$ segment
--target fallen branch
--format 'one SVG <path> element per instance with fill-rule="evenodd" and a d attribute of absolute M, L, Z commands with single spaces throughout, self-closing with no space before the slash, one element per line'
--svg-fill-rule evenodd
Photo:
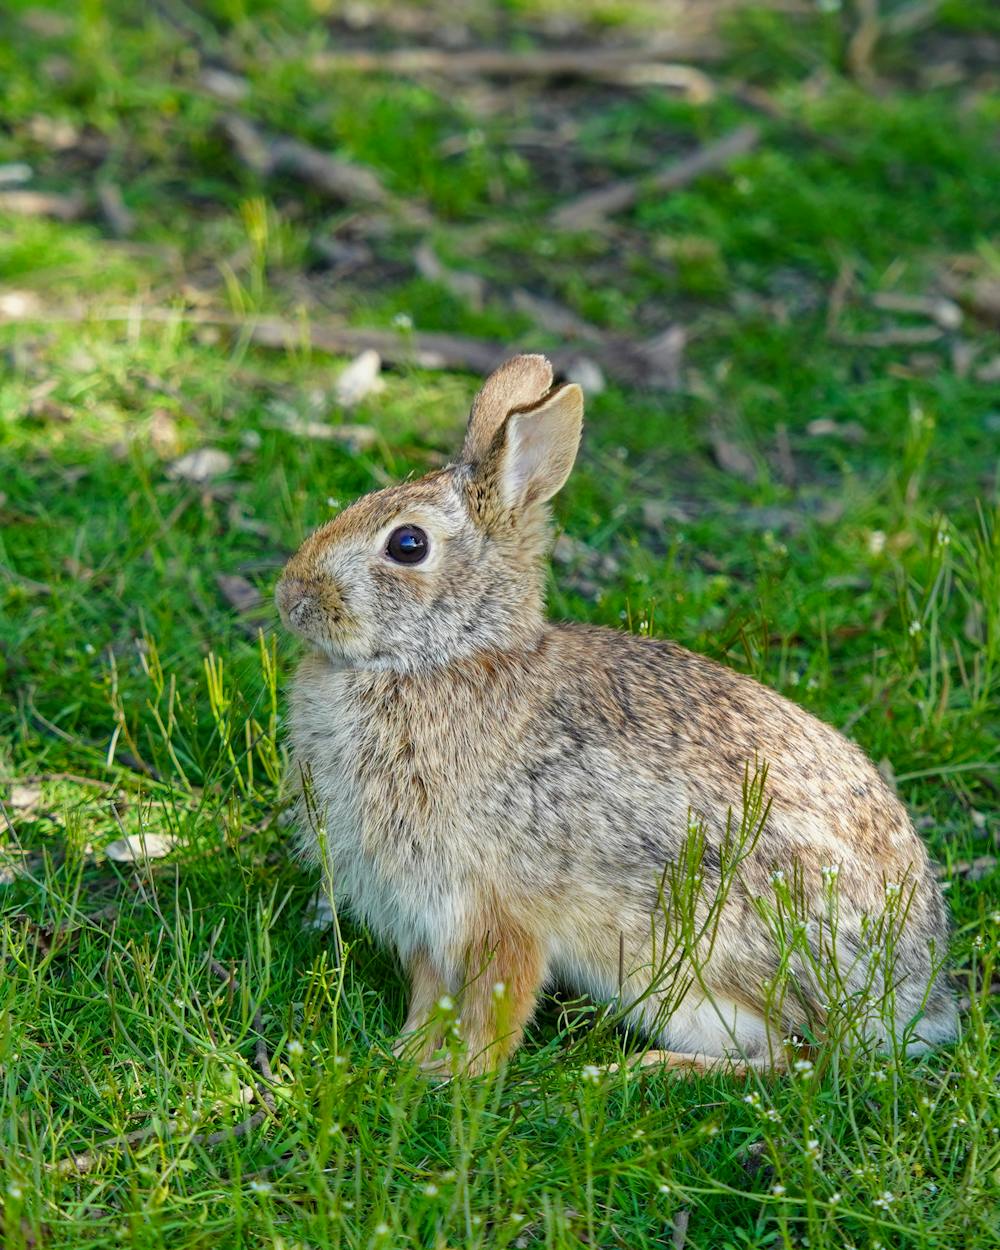
<path fill-rule="evenodd" d="M 952 300 L 941 297 L 923 296 L 894 292 L 876 292 L 872 297 L 873 306 L 883 311 L 895 312 L 928 318 L 934 321 L 944 330 L 952 331 L 960 328 L 962 320 L 962 309 Z"/>
<path fill-rule="evenodd" d="M 296 139 L 269 135 L 240 114 L 230 114 L 221 118 L 220 125 L 239 159 L 262 178 L 285 172 L 323 193 L 349 204 L 385 206 L 391 197 L 375 172 L 367 167 L 335 157 Z"/>
<path fill-rule="evenodd" d="M 734 159 L 752 150 L 760 141 L 760 130 L 756 125 L 748 124 L 738 128 L 721 138 L 672 163 L 651 176 L 623 179 L 567 202 L 553 212 L 550 219 L 552 226 L 562 230 L 573 230 L 594 227 L 606 217 L 631 207 L 644 192 L 668 193 L 685 187 L 703 175 L 724 168 Z"/>
<path fill-rule="evenodd" d="M 679 40 L 651 53 L 648 49 L 565 48 L 519 53 L 496 49 L 470 49 L 404 48 L 381 52 L 319 53 L 310 60 L 314 73 L 356 72 L 413 75 L 433 74 L 462 79 L 487 77 L 540 80 L 579 79 L 621 86 L 656 86 L 678 91 L 692 103 L 705 103 L 715 96 L 714 84 L 703 71 L 667 58 L 710 59 L 718 50 L 717 44 Z"/>
<path fill-rule="evenodd" d="M 254 1013 L 253 1027 L 257 1035 L 254 1064 L 265 1085 L 255 1085 L 254 1092 L 261 1105 L 258 1110 L 241 1122 L 209 1133 L 198 1133 L 185 1139 L 186 1143 L 208 1147 L 244 1137 L 258 1127 L 269 1117 L 276 1117 L 277 1111 L 274 1096 L 269 1087 L 276 1083 L 263 1034 L 262 1020 L 259 1009 Z M 154 1137 L 173 1137 L 181 1131 L 182 1125 L 177 1119 L 170 1119 L 163 1125 L 154 1124 L 107 1140 L 89 1150 L 69 1155 L 56 1163 L 56 1170 L 65 1175 L 83 1175 L 92 1171 L 109 1152 L 132 1148 Z M 234 994 L 240 990 L 234 975 L 214 959 L 210 959 L 209 965 L 213 973 L 225 982 Z"/>
<path fill-rule="evenodd" d="M 393 331 L 310 323 L 305 332 L 311 347 L 337 355 L 350 355 L 368 349 L 376 350 L 386 364 L 489 374 L 513 353 L 511 343 L 477 339 L 461 335 L 432 331 L 403 334 Z M 586 351 L 614 380 L 631 385 L 646 385 L 676 389 L 678 356 L 685 336 L 680 327 L 673 327 L 646 343 L 633 343 L 608 336 L 600 343 L 587 342 Z M 283 349 L 303 343 L 303 327 L 297 323 L 267 317 L 255 323 L 247 332 L 251 342 L 260 347 Z M 546 350 L 556 372 L 563 375 L 572 369 L 580 354 L 577 349 L 564 346 Z"/>
<path fill-rule="evenodd" d="M 935 344 L 944 337 L 945 331 L 937 326 L 894 326 L 878 331 L 855 333 L 835 332 L 829 336 L 833 342 L 843 346 L 879 348 L 896 346 L 905 347 L 914 347 Z"/>
<path fill-rule="evenodd" d="M 0 191 L 0 211 L 22 216 L 49 217 L 68 222 L 78 220 L 84 216 L 87 208 L 86 196 L 78 192 L 66 194 L 19 189 Z"/>
<path fill-rule="evenodd" d="M 280 350 L 309 348 L 334 355 L 353 356 L 365 350 L 375 350 L 385 365 L 489 374 L 517 349 L 513 344 L 435 331 L 409 332 L 271 317 L 250 320 L 219 311 L 173 309 L 160 307 L 114 308 L 104 311 L 82 305 L 61 308 L 58 312 L 34 308 L 22 315 L 0 315 L 0 324 L 30 320 L 52 323 L 113 322 L 211 325 L 238 331 L 251 343 L 262 348 Z M 623 384 L 676 390 L 679 384 L 679 367 L 686 336 L 682 327 L 675 324 L 647 341 L 637 342 L 606 334 L 601 342 L 586 342 L 585 351 L 611 378 Z M 570 372 L 582 353 L 575 347 L 559 346 L 545 350 L 558 374 Z"/>

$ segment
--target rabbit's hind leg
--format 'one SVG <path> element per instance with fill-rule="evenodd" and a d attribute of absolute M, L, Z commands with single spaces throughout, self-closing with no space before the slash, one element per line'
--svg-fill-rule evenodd
<path fill-rule="evenodd" d="M 663 1050 L 652 1050 L 629 1057 L 623 1064 L 609 1064 L 605 1070 L 610 1073 L 618 1072 L 623 1065 L 631 1068 L 662 1067 L 677 1070 L 688 1076 L 704 1074 L 717 1071 L 733 1075 L 745 1075 L 760 1068 L 761 1064 L 733 1057 L 720 1057 Z"/>
<path fill-rule="evenodd" d="M 633 1013 L 633 1021 L 662 1048 L 636 1056 L 632 1062 L 641 1066 L 658 1064 L 692 1073 L 714 1070 L 743 1074 L 753 1071 L 778 1070 L 786 1066 L 784 1047 L 779 1034 L 769 1027 L 762 1013 L 743 1002 L 717 994 L 688 992 L 679 1003 L 670 1003 L 670 1013 L 665 1019 L 654 995 L 642 1002 Z"/>

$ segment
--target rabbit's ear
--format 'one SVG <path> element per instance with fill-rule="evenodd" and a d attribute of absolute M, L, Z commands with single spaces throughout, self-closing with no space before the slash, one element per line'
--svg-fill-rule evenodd
<path fill-rule="evenodd" d="M 494 464 L 495 483 L 505 508 L 518 509 L 550 499 L 563 486 L 573 466 L 581 438 L 584 405 L 583 392 L 577 384 L 567 384 L 557 388 L 533 407 L 511 413 L 497 442 Z"/>
<path fill-rule="evenodd" d="M 550 362 L 543 355 L 518 355 L 505 362 L 488 377 L 473 401 L 462 456 L 464 463 L 474 464 L 483 458 L 490 448 L 497 432 L 513 410 L 527 407 L 540 401 L 552 387 L 553 373 Z"/>

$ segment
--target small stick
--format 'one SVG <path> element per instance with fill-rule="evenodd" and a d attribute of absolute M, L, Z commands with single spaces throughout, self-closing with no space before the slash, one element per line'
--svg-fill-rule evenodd
<path fill-rule="evenodd" d="M 101 310 L 82 305 L 54 311 L 40 311 L 24 317 L 0 317 L 0 323 L 28 320 L 56 323 L 95 321 L 210 325 L 236 329 L 259 347 L 280 350 L 307 345 L 324 353 L 353 356 L 369 348 L 378 352 L 384 364 L 444 371 L 456 370 L 488 375 L 512 354 L 509 343 L 435 331 L 402 333 L 392 330 L 346 326 L 331 322 L 301 322 L 282 317 L 243 318 L 221 311 L 184 311 L 155 306 Z M 633 342 L 608 334 L 601 343 L 587 344 L 586 351 L 610 377 L 624 384 L 676 389 L 680 355 L 686 335 L 676 324 L 647 342 Z M 563 346 L 546 350 L 558 374 L 570 370 L 581 354 L 578 348 Z"/>
<path fill-rule="evenodd" d="M 25 216 L 51 217 L 63 221 L 75 221 L 84 216 L 87 207 L 85 198 L 81 193 L 65 194 L 19 189 L 0 192 L 0 211 Z"/>
<path fill-rule="evenodd" d="M 521 53 L 497 49 L 446 50 L 435 48 L 406 48 L 380 52 L 319 53 L 309 62 L 314 73 L 342 72 L 403 74 L 410 75 L 433 74 L 462 78 L 490 77 L 545 80 L 573 78 L 623 85 L 655 85 L 678 89 L 696 103 L 713 98 L 714 89 L 710 79 L 702 71 L 668 60 L 666 56 L 707 59 L 717 51 L 719 46 L 701 42 L 677 40 L 655 52 L 634 48 L 567 48 Z"/>
<path fill-rule="evenodd" d="M 253 1027 L 257 1035 L 255 1045 L 255 1066 L 265 1084 L 255 1085 L 254 1090 L 258 1100 L 264 1105 L 242 1122 L 208 1133 L 198 1133 L 187 1139 L 188 1143 L 209 1147 L 231 1140 L 240 1139 L 256 1129 L 269 1117 L 277 1117 L 277 1106 L 269 1086 L 276 1083 L 263 1033 L 261 1014 L 259 1008 L 253 1015 Z M 69 1155 L 56 1164 L 56 1170 L 65 1175 L 83 1175 L 93 1170 L 108 1152 L 134 1147 L 161 1133 L 160 1126 L 151 1125 L 107 1140 L 90 1150 Z M 224 981 L 234 994 L 239 992 L 239 985 L 233 974 L 214 959 L 209 959 L 209 966 L 214 974 Z M 164 1127 L 163 1136 L 172 1137 L 180 1130 L 180 1123 L 175 1119 L 170 1119 Z"/>
<path fill-rule="evenodd" d="M 551 215 L 550 222 L 556 229 L 573 230 L 593 227 L 600 224 L 603 218 L 631 207 L 644 191 L 671 192 L 685 187 L 704 174 L 724 168 L 734 159 L 752 150 L 760 141 L 760 130 L 756 125 L 748 124 L 739 127 L 721 138 L 670 164 L 648 177 L 623 179 L 564 203 Z"/>

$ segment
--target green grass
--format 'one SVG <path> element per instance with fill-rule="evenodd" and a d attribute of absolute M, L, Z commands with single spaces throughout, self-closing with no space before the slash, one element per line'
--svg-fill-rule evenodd
<path fill-rule="evenodd" d="M 1000 102 L 984 71 L 921 80 L 922 67 L 997 25 L 988 5 L 949 0 L 932 29 L 879 47 L 880 89 L 867 93 L 842 76 L 842 27 L 827 14 L 736 13 L 717 79 L 764 85 L 797 124 L 756 117 L 731 91 L 698 108 L 643 91 L 557 87 L 501 93 L 499 106 L 446 82 L 316 77 L 307 57 L 350 37 L 321 4 L 127 4 L 56 4 L 54 22 L 17 3 L 0 19 L 0 162 L 28 161 L 38 188 L 64 191 L 114 180 L 136 220 L 133 236 L 119 242 L 96 214 L 74 223 L 0 215 L 0 297 L 36 300 L 33 315 L 0 322 L 0 783 L 13 783 L 0 826 L 0 946 L 0 1199 L 5 1247 L 669 1246 L 679 1219 L 689 1248 L 989 1246 L 1000 1240 L 1000 1053 L 993 983 L 1000 933 L 997 869 L 966 876 L 959 862 L 995 852 L 1000 823 L 1000 437 L 996 385 L 976 375 L 1000 350 L 1000 336 L 972 316 L 931 347 L 853 347 L 827 327 L 830 292 L 841 277 L 840 336 L 924 321 L 873 309 L 875 292 L 927 293 L 954 261 L 995 280 L 1000 270 Z M 548 998 L 523 1048 L 498 1078 L 433 1086 L 385 1055 L 403 1016 L 403 987 L 391 957 L 345 920 L 344 950 L 305 923 L 316 883 L 291 863 L 280 794 L 283 695 L 296 652 L 266 609 L 246 620 L 226 603 L 216 576 L 242 574 L 267 597 L 281 562 L 336 507 L 385 481 L 420 472 L 456 447 L 476 377 L 398 368 L 357 412 L 342 415 L 331 395 L 339 363 L 306 348 L 268 354 L 184 315 L 191 306 L 388 326 L 402 312 L 417 324 L 542 347 L 554 341 L 504 300 L 514 281 L 635 339 L 680 319 L 690 330 L 684 389 L 673 395 L 610 387 L 590 401 L 582 460 L 558 504 L 558 523 L 584 545 L 551 578 L 552 613 L 664 634 L 758 676 L 849 733 L 887 767 L 951 885 L 954 972 L 965 1001 L 961 1042 L 923 1061 L 821 1052 L 813 1070 L 774 1080 L 595 1074 L 624 1044 L 591 1004 Z M 197 85 L 202 62 L 236 64 L 249 82 L 246 115 L 373 167 L 393 192 L 423 202 L 441 259 L 489 279 L 481 310 L 413 272 L 414 228 L 395 221 L 356 274 L 332 274 L 317 241 L 351 225 L 349 213 L 286 180 L 261 180 L 234 161 L 215 124 L 226 108 Z M 609 231 L 557 235 L 543 221 L 550 208 L 596 178 L 634 173 L 748 120 L 762 124 L 763 143 L 726 172 L 667 197 L 647 195 Z M 546 12 L 572 10 L 591 21 L 577 37 L 645 37 L 655 5 L 532 3 L 467 8 L 474 36 L 531 46 Z M 211 1145 L 195 1138 L 247 1119 L 257 1011 L 275 1074 L 274 1109 L 250 1132 Z M 289 433 L 288 417 L 370 424 L 379 436 L 366 452 Z M 104 849 L 124 832 L 174 835 L 176 852 L 146 868 L 113 862 Z M 181 453 L 208 445 L 229 453 L 230 469 L 202 488 L 167 473 Z M 565 150 L 519 146 L 522 132 L 550 127 L 553 110 L 581 123 Z M 713 459 L 712 428 L 750 454 L 755 472 L 733 477 Z M 71 124 L 74 140 L 56 149 L 39 116 Z M 234 972 L 238 989 L 212 973 L 210 956 Z M 150 1129 L 124 1149 L 112 1139 Z"/>

